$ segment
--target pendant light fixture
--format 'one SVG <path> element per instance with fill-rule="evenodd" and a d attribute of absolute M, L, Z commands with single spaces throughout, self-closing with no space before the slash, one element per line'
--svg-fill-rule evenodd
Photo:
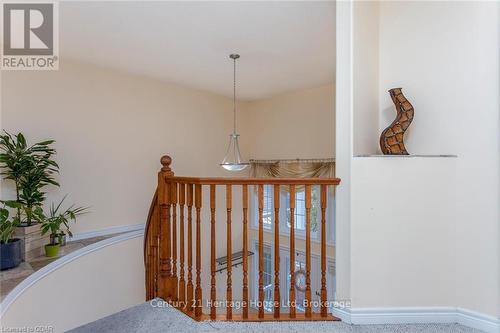
<path fill-rule="evenodd" d="M 225 169 L 229 171 L 240 171 L 245 169 L 249 164 L 242 161 L 242 160 L 239 148 L 238 139 L 239 135 L 236 131 L 236 60 L 241 56 L 238 54 L 232 54 L 229 56 L 233 61 L 233 132 L 229 135 L 230 139 L 226 154 L 221 164 L 220 165 Z"/>

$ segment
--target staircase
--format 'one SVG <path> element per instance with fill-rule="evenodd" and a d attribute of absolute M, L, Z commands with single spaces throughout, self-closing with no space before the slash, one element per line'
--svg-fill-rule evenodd
<path fill-rule="evenodd" d="M 326 282 L 327 259 L 326 228 L 327 191 L 341 182 L 339 178 L 217 178 L 183 177 L 175 176 L 171 168 L 172 159 L 168 156 L 162 156 L 161 161 L 162 167 L 158 174 L 158 186 L 150 207 L 146 226 L 144 248 L 146 292 L 146 301 L 159 297 L 167 301 L 174 307 L 196 320 L 253 321 L 286 321 L 339 320 L 328 312 L 328 304 Z M 290 283 L 288 311 L 284 312 L 281 305 L 279 260 L 280 246 L 279 218 L 280 208 L 279 193 L 285 186 L 290 195 L 290 239 L 289 243 L 290 257 L 290 276 L 295 276 L 295 244 L 294 215 L 296 190 L 305 191 L 306 232 L 305 247 L 306 262 L 305 277 L 305 300 L 303 312 L 297 311 L 295 299 L 295 283 Z M 241 281 L 233 281 L 232 266 L 227 264 L 226 275 L 226 291 L 224 298 L 225 304 L 233 304 L 233 284 L 242 289 L 241 312 L 233 312 L 233 306 L 226 306 L 223 314 L 217 308 L 216 271 L 216 242 L 222 240 L 226 243 L 227 263 L 232 261 L 233 246 L 232 223 L 242 223 L 243 232 L 241 242 L 243 248 L 242 277 Z M 321 275 L 320 304 L 318 312 L 313 311 L 311 288 L 311 194 L 312 186 L 320 186 L 321 234 Z M 272 185 L 274 192 L 274 288 L 264 290 L 263 279 L 263 258 L 264 234 L 263 211 L 264 207 L 263 192 L 264 185 Z M 249 188 L 256 189 L 258 210 L 258 300 L 251 301 L 249 297 L 249 265 L 248 261 L 249 245 Z M 209 256 L 202 256 L 201 224 L 210 224 L 210 277 L 203 285 L 208 285 L 207 294 L 203 298 L 202 277 L 202 259 Z M 225 212 L 226 235 L 217 235 L 217 222 L 216 202 L 218 186 L 225 191 Z M 233 222 L 233 189 L 241 193 L 241 216 Z M 274 300 L 271 313 L 268 304 L 264 303 L 265 293 L 273 293 Z M 203 192 L 208 194 L 206 218 L 203 218 Z"/>

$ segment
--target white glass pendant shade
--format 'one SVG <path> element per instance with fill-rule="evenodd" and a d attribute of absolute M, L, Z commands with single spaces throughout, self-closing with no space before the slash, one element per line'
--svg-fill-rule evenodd
<path fill-rule="evenodd" d="M 224 159 L 220 165 L 225 169 L 229 171 L 240 171 L 245 169 L 250 163 L 244 163 L 242 160 L 239 148 L 238 140 L 239 134 L 233 133 L 230 134 L 230 138 L 226 155 Z"/>
<path fill-rule="evenodd" d="M 229 171 L 240 171 L 245 169 L 249 164 L 242 161 L 241 154 L 239 148 L 238 140 L 239 134 L 236 133 L 236 61 L 240 56 L 237 54 L 232 54 L 229 56 L 233 61 L 234 70 L 233 83 L 233 132 L 230 136 L 230 139 L 226 154 L 221 164 L 220 165 L 225 169 Z"/>

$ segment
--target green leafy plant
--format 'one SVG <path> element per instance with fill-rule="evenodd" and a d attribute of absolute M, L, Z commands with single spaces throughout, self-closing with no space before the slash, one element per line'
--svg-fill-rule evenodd
<path fill-rule="evenodd" d="M 53 159 L 53 155 L 57 152 L 50 146 L 56 141 L 52 140 L 43 141 L 30 146 L 29 147 L 23 134 L 12 135 L 5 131 L 0 137 L 0 167 L 2 170 L 1 175 L 6 179 L 11 180 L 15 183 L 16 195 L 16 201 L 24 206 L 25 218 L 28 225 L 32 224 L 33 220 L 38 220 L 34 211 L 37 207 L 41 207 L 45 199 L 45 192 L 42 190 L 49 185 L 60 186 L 54 179 L 54 174 L 59 173 L 59 166 Z M 21 221 L 21 207 L 17 207 L 17 218 Z"/>
<path fill-rule="evenodd" d="M 16 216 L 10 219 L 9 220 L 10 213 L 8 208 L 18 209 L 20 204 L 14 201 L 3 201 L 4 206 L 0 210 L 0 243 L 7 244 L 11 239 L 16 227 L 19 225 L 20 221 L 18 217 Z"/>
<path fill-rule="evenodd" d="M 50 207 L 48 216 L 44 216 L 42 212 L 37 209 L 34 213 L 38 215 L 39 218 L 43 219 L 42 226 L 41 225 L 42 235 L 50 232 L 51 237 L 52 235 L 50 244 L 54 246 L 57 242 L 58 236 L 65 233 L 62 230 L 64 227 L 66 232 L 69 236 L 73 236 L 70 230 L 70 222 L 76 222 L 76 218 L 84 214 L 88 213 L 88 207 L 76 207 L 73 205 L 64 210 L 60 209 L 66 197 L 66 195 L 56 206 L 53 202 Z"/>

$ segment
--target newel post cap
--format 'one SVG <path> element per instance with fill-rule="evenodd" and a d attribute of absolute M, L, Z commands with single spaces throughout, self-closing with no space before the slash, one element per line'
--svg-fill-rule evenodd
<path fill-rule="evenodd" d="M 171 172 L 171 168 L 170 167 L 172 160 L 170 156 L 166 155 L 165 155 L 161 157 L 160 162 L 162 165 L 161 171 L 166 172 Z"/>

